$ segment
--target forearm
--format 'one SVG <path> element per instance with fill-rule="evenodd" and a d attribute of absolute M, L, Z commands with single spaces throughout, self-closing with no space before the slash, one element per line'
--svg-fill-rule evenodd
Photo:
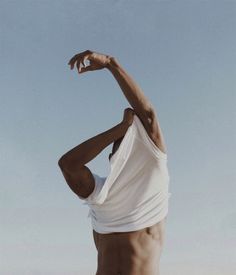
<path fill-rule="evenodd" d="M 105 148 L 111 143 L 125 135 L 126 131 L 127 131 L 129 126 L 122 122 L 120 123 L 119 123 L 113 127 L 87 140 L 78 145 L 66 153 L 61 157 L 60 162 L 67 166 L 71 168 L 77 168 L 84 165 L 93 159 Z"/>
<path fill-rule="evenodd" d="M 107 66 L 107 69 L 113 74 L 125 96 L 132 107 L 137 114 L 142 114 L 146 111 L 149 112 L 152 107 L 151 103 L 144 94 L 140 87 L 139 87 L 129 74 L 125 71 L 114 57 L 111 57 L 109 62 Z"/>

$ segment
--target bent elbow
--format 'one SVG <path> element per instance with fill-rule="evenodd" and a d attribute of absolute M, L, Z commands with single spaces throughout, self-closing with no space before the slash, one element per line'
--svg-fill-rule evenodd
<path fill-rule="evenodd" d="M 64 156 L 62 156 L 58 161 L 58 165 L 61 169 L 65 167 L 66 166 L 66 162 Z"/>

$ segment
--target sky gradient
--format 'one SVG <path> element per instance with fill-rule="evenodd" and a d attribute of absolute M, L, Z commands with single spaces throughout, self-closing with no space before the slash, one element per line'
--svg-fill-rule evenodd
<path fill-rule="evenodd" d="M 124 109 L 130 106 L 112 75 L 107 69 L 80 75 L 69 69 L 67 63 L 74 54 L 88 49 L 115 56 L 127 72 L 135 79 L 156 109 L 167 146 L 171 193 L 165 245 L 161 260 L 161 275 L 233 275 L 236 269 L 236 186 L 235 158 L 236 152 L 236 50 L 236 1 L 117 1 L 48 1 L 14 1 L 0 0 L 0 91 L 1 95 L 0 106 L 0 166 L 1 170 L 0 179 L 0 275 L 94 275 L 96 270 L 96 253 L 87 206 L 69 189 L 56 163 L 61 155 L 85 140 L 112 127 L 121 121 Z M 111 150 L 111 144 L 96 158 L 87 164 L 92 171 L 106 177 L 109 170 L 108 154 Z"/>

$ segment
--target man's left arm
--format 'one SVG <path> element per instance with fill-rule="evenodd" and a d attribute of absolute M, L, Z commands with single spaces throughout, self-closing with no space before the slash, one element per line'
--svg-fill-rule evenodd
<path fill-rule="evenodd" d="M 154 109 L 151 103 L 148 99 L 144 94 L 142 90 L 139 86 L 134 80 L 124 69 L 119 63 L 115 57 L 110 57 L 109 61 L 106 66 L 107 69 L 112 73 L 114 77 L 117 81 L 123 93 L 130 104 L 133 108 L 135 112 L 140 118 L 145 125 L 146 127 L 150 127 L 150 123 L 152 118 L 153 118 L 154 113 Z"/>
<path fill-rule="evenodd" d="M 160 125 L 156 112 L 153 106 L 141 89 L 134 80 L 122 67 L 118 62 L 116 58 L 110 57 L 106 67 L 113 75 L 117 81 L 120 87 L 128 101 L 133 108 L 136 114 L 142 122 L 148 134 L 155 144 L 166 154 L 166 147 L 163 134 Z"/>

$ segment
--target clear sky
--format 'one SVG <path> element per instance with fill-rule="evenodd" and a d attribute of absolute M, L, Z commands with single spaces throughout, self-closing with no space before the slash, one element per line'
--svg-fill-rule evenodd
<path fill-rule="evenodd" d="M 87 207 L 68 187 L 56 163 L 61 155 L 85 140 L 112 127 L 121 121 L 124 109 L 130 106 L 112 75 L 108 70 L 87 73 L 80 75 L 69 69 L 67 63 L 74 54 L 88 49 L 115 56 L 120 63 L 141 87 L 156 109 L 167 145 L 171 196 L 166 235 L 166 242 L 161 261 L 162 275 L 233 275 L 236 268 L 236 186 L 235 158 L 236 152 L 236 77 L 236 38 L 235 34 L 236 20 L 236 1 L 129 1 L 125 0 L 87 1 L 78 0 L 38 1 L 28 0 L 16 1 L 0 0 L 0 94 L 0 153 L 0 183 L 1 187 L 0 200 L 0 274 L 9 275 L 94 275 L 96 270 L 96 251 L 92 236 L 92 230 Z M 101 176 L 107 176 L 109 169 L 108 155 L 111 150 L 111 144 L 97 157 L 87 164 L 90 169 Z"/>

